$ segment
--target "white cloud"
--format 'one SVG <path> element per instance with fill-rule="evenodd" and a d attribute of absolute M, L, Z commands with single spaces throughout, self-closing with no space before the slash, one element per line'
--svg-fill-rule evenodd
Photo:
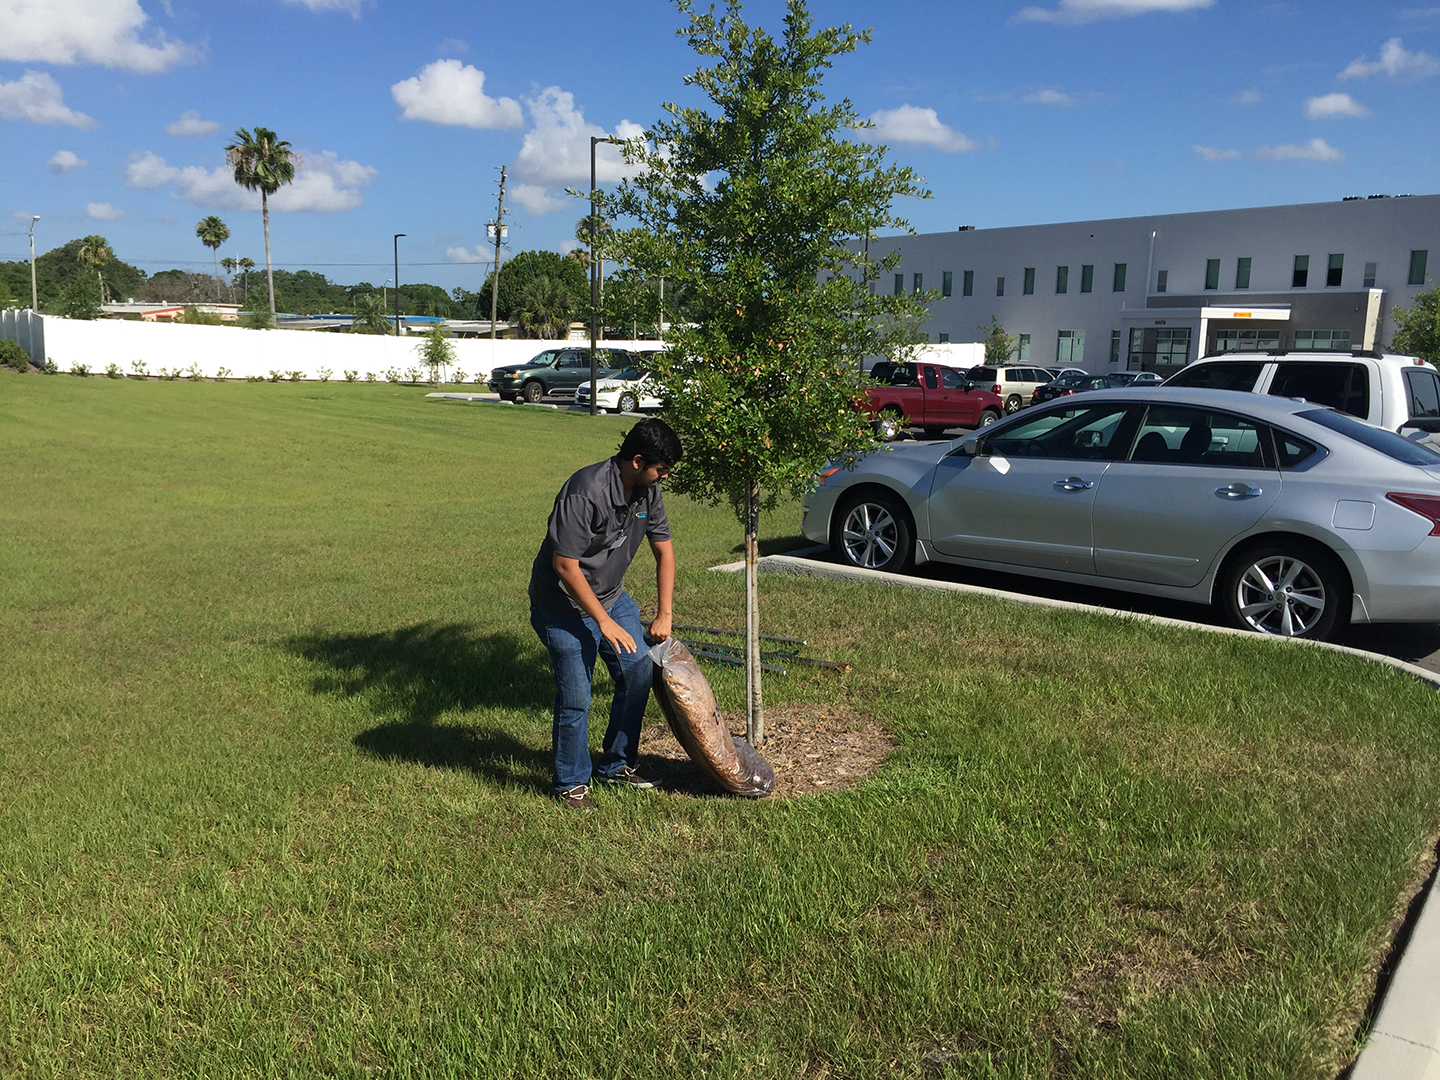
<path fill-rule="evenodd" d="M 447 56 L 468 52 L 470 47 L 465 40 L 453 37 L 442 40 L 437 46 L 435 51 L 438 55 Z"/>
<path fill-rule="evenodd" d="M 1222 149 L 1194 144 L 1191 149 L 1207 161 L 1221 161 L 1236 160 L 1243 156 L 1239 150 L 1233 149 Z"/>
<path fill-rule="evenodd" d="M 47 73 L 28 71 L 20 79 L 8 83 L 0 82 L 0 118 L 24 120 L 43 125 L 63 124 L 86 129 L 97 126 L 93 118 L 68 108 L 63 102 L 63 92 L 59 84 Z"/>
<path fill-rule="evenodd" d="M 1230 99 L 1230 104 L 1240 106 L 1245 106 L 1257 104 L 1263 99 L 1261 94 L 1258 90 L 1252 89 L 1248 89 L 1240 92 Z"/>
<path fill-rule="evenodd" d="M 528 212 L 538 216 L 558 210 L 567 205 L 567 201 L 550 195 L 544 186 L 520 184 L 511 190 L 513 201 Z"/>
<path fill-rule="evenodd" d="M 58 175 L 72 173 L 88 167 L 88 162 L 71 151 L 65 150 L 59 150 L 47 162 L 50 171 Z"/>
<path fill-rule="evenodd" d="M 401 108 L 401 118 L 408 120 L 421 120 L 443 125 L 458 125 L 481 129 L 506 129 L 520 127 L 523 122 L 521 107 L 513 98 L 491 98 L 483 93 L 484 73 L 455 59 L 443 59 L 428 65 L 416 76 L 394 84 L 391 88 L 393 98 Z"/>
<path fill-rule="evenodd" d="M 643 128 L 627 120 L 621 120 L 612 133 L 584 121 L 582 111 L 575 107 L 573 94 L 551 85 L 526 103 L 533 121 L 514 164 L 514 172 L 519 180 L 542 184 L 563 183 L 569 181 L 590 181 L 590 137 L 611 134 L 623 140 L 643 136 Z M 610 143 L 597 146 L 597 183 L 613 183 L 639 172 L 639 167 L 625 164 L 618 148 Z"/>
<path fill-rule="evenodd" d="M 983 144 L 940 122 L 936 110 L 906 104 L 892 110 L 878 110 L 868 118 L 874 126 L 873 133 L 876 140 L 883 143 L 908 143 L 930 145 L 948 152 L 971 152 L 983 149 Z"/>
<path fill-rule="evenodd" d="M 92 203 L 87 204 L 85 212 L 87 218 L 100 221 L 113 221 L 125 217 L 125 212 L 108 203 Z"/>
<path fill-rule="evenodd" d="M 1371 110 L 1353 99 L 1348 93 L 1332 93 L 1326 95 L 1308 98 L 1305 103 L 1303 113 L 1307 119 L 1324 119 L 1340 117 L 1352 117 L 1363 118 L 1371 115 Z"/>
<path fill-rule="evenodd" d="M 221 127 L 217 121 L 202 119 L 197 111 L 193 110 L 184 111 L 178 120 L 166 125 L 167 134 L 178 137 L 201 136 L 212 134 Z"/>
<path fill-rule="evenodd" d="M 1413 52 L 1404 48 L 1401 39 L 1397 37 L 1389 40 L 1382 45 L 1378 60 L 1371 61 L 1361 57 L 1351 62 L 1338 76 L 1342 79 L 1367 78 L 1382 73 L 1394 78 L 1413 79 L 1427 78 L 1440 73 L 1440 59 L 1423 52 Z"/>
<path fill-rule="evenodd" d="M 1076 25 L 1104 19 L 1128 17 L 1158 12 L 1173 14 L 1212 7 L 1216 0 L 1059 0 L 1058 8 L 1051 9 L 1032 6 L 1024 8 L 1013 17 L 1014 22 L 1032 21 Z"/>
<path fill-rule="evenodd" d="M 340 158 L 333 152 L 326 151 L 316 155 L 303 154 L 293 182 L 282 187 L 268 202 L 277 212 L 334 212 L 353 209 L 364 203 L 358 188 L 372 183 L 379 173 L 373 167 Z M 153 152 L 147 151 L 133 156 L 126 168 L 126 184 L 132 188 L 153 189 L 170 186 L 172 197 L 212 209 L 255 210 L 261 206 L 260 194 L 247 191 L 234 182 L 232 168 L 222 165 L 210 171 L 201 166 L 174 167 Z"/>
<path fill-rule="evenodd" d="M 295 6 L 302 6 L 313 12 L 321 12 L 338 11 L 350 14 L 352 18 L 359 19 L 363 8 L 371 5 L 370 0 L 284 0 L 288 4 Z"/>
<path fill-rule="evenodd" d="M 1343 152 L 1331 146 L 1322 139 L 1317 137 L 1304 144 L 1285 144 L 1274 146 L 1260 146 L 1254 152 L 1254 156 L 1260 160 L 1281 161 L 1308 161 L 1335 164 L 1342 163 L 1346 159 Z"/>
<path fill-rule="evenodd" d="M 45 62 L 55 64 L 93 63 L 143 73 L 162 73 L 178 63 L 195 60 L 201 51 L 156 29 L 145 41 L 140 35 L 149 19 L 137 0 L 0 0 L 0 60 Z"/>
<path fill-rule="evenodd" d="M 470 264 L 487 263 L 492 261 L 492 255 L 481 245 L 476 245 L 474 252 L 464 247 L 446 247 L 444 257 L 446 262 L 461 264 Z"/>
<path fill-rule="evenodd" d="M 1021 98 L 1022 103 L 1047 105 L 1061 107 L 1072 107 L 1077 103 L 1075 98 L 1061 91 L 1053 89 L 1045 89 L 1026 95 Z"/>

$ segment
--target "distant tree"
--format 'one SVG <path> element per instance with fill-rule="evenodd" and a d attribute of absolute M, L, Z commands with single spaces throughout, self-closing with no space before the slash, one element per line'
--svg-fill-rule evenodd
<path fill-rule="evenodd" d="M 431 327 L 417 347 L 417 351 L 421 360 L 430 370 L 432 384 L 438 385 L 443 379 L 445 368 L 455 363 L 455 350 L 441 326 L 437 324 Z"/>
<path fill-rule="evenodd" d="M 573 317 L 588 318 L 589 302 L 589 287 L 586 265 L 551 251 L 525 251 L 517 253 L 502 265 L 497 302 L 497 317 L 511 321 L 517 319 L 521 296 L 529 282 L 540 275 L 560 283 L 571 296 L 574 307 Z M 494 276 L 492 272 L 486 279 L 477 296 L 479 317 L 488 319 L 491 305 L 491 292 Z"/>
<path fill-rule="evenodd" d="M 1440 287 L 1432 283 L 1431 287 L 1416 294 L 1410 307 L 1393 309 L 1392 314 L 1398 328 L 1391 347 L 1396 352 L 1420 357 L 1434 363 L 1440 363 Z"/>
<path fill-rule="evenodd" d="M 520 298 L 518 320 L 522 333 L 526 336 L 547 339 L 561 339 L 566 338 L 575 307 L 574 299 L 561 282 L 542 274 L 528 282 Z"/>
<path fill-rule="evenodd" d="M 298 158 L 287 141 L 279 140 L 274 131 L 256 126 L 253 133 L 243 128 L 236 131 L 235 142 L 225 147 L 227 159 L 234 169 L 235 182 L 248 190 L 261 192 L 266 258 L 269 311 L 272 324 L 276 313 L 269 226 L 268 198 L 282 186 L 293 181 Z"/>
<path fill-rule="evenodd" d="M 201 240 L 203 245 L 212 249 L 212 255 L 215 259 L 215 275 L 216 299 L 219 300 L 221 286 L 219 274 L 218 248 L 230 237 L 230 229 L 218 216 L 210 215 L 201 220 L 196 227 L 196 235 Z"/>
<path fill-rule="evenodd" d="M 242 257 L 237 260 L 236 264 L 242 275 L 241 292 L 242 296 L 248 297 L 248 273 L 255 268 L 255 262 L 247 257 Z"/>
<path fill-rule="evenodd" d="M 390 334 L 393 329 L 393 324 L 387 316 L 385 303 L 379 292 L 356 295 L 354 306 L 355 315 L 351 329 L 351 333 L 376 334 Z"/>
<path fill-rule="evenodd" d="M 0 279 L 0 308 L 14 308 L 19 306 L 19 301 L 11 291 L 7 283 L 2 279 Z"/>
<path fill-rule="evenodd" d="M 59 314 L 66 318 L 86 320 L 93 320 L 101 315 L 103 302 L 99 281 L 91 278 L 88 273 L 74 275 L 64 288 L 59 300 Z"/>
<path fill-rule="evenodd" d="M 985 363 L 992 365 L 1006 364 L 1014 355 L 1017 347 L 1017 338 L 1007 333 L 993 314 L 989 327 L 982 324 L 979 327 L 985 347 Z"/>
<path fill-rule="evenodd" d="M 113 252 L 105 237 L 92 234 L 83 238 L 80 246 L 76 253 L 77 260 L 82 266 L 95 271 L 101 304 L 105 303 L 105 289 L 102 269 L 113 257 Z"/>
<path fill-rule="evenodd" d="M 657 336 L 659 314 L 658 291 L 634 268 L 625 268 L 611 275 L 605 282 L 602 311 L 607 336 L 634 339 Z"/>

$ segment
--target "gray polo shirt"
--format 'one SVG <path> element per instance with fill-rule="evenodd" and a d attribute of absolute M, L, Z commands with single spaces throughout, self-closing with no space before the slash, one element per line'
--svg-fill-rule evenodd
<path fill-rule="evenodd" d="M 529 593 L 532 605 L 559 614 L 584 616 L 584 612 L 565 590 L 552 564 L 555 555 L 577 559 L 586 580 L 603 606 L 608 609 L 622 592 L 624 575 L 645 537 L 657 542 L 671 539 L 659 484 L 647 488 L 635 487 L 627 504 L 618 458 L 613 457 L 577 471 L 561 488 L 555 501 L 545 537 L 533 565 Z"/>

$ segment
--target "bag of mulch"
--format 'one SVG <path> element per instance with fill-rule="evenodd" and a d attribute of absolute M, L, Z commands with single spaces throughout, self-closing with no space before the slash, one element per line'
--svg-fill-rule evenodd
<path fill-rule="evenodd" d="M 760 754 L 744 740 L 732 736 L 707 681 L 696 660 L 681 641 L 671 638 L 649 649 L 656 668 L 653 688 L 674 736 L 692 760 L 725 791 L 740 796 L 758 798 L 773 793 L 775 780 L 774 771 Z"/>

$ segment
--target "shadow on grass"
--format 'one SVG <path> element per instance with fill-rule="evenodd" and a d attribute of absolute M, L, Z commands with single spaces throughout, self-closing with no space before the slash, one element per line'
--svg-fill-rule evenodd
<path fill-rule="evenodd" d="M 439 768 L 462 768 L 489 779 L 548 790 L 549 748 L 527 745 L 506 731 L 436 724 L 442 714 L 490 706 L 548 713 L 554 691 L 548 662 L 537 641 L 515 633 L 479 634 L 467 624 L 423 623 L 375 634 L 314 634 L 294 636 L 283 643 L 288 651 L 327 669 L 312 682 L 312 694 L 365 698 L 378 715 L 397 718 L 360 733 L 353 741 L 357 747 L 384 760 L 402 760 Z"/>
<path fill-rule="evenodd" d="M 814 542 L 803 535 L 795 534 L 781 537 L 760 537 L 758 543 L 759 556 L 779 554 L 785 554 L 795 550 L 814 546 Z M 743 556 L 744 552 L 744 545 L 743 541 L 730 549 L 733 553 Z"/>

